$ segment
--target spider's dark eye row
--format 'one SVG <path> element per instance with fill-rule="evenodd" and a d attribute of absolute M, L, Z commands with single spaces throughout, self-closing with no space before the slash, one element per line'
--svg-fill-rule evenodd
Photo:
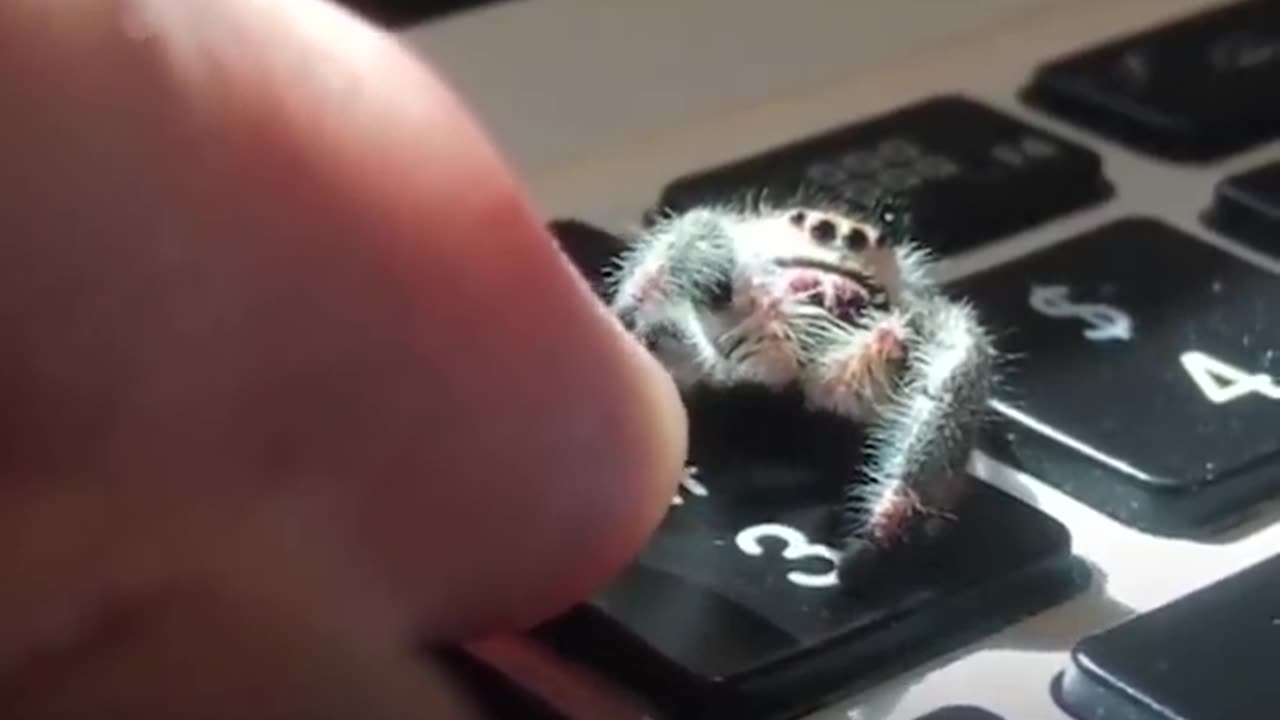
<path fill-rule="evenodd" d="M 870 245 L 871 239 L 867 232 L 861 228 L 857 227 L 852 227 L 845 235 L 842 239 L 844 246 L 851 251 L 860 251 L 865 249 Z"/>
<path fill-rule="evenodd" d="M 812 239 L 824 245 L 829 245 L 838 240 L 841 247 L 849 251 L 856 252 L 864 250 L 872 244 L 873 238 L 864 228 L 854 225 L 850 227 L 841 235 L 841 224 L 832 219 L 818 215 L 813 223 L 806 228 L 806 224 L 809 219 L 808 214 L 802 210 L 795 210 L 788 217 L 788 222 L 799 229 L 805 230 Z"/>
<path fill-rule="evenodd" d="M 828 219 L 824 219 L 814 223 L 810 230 L 811 236 L 816 240 L 823 243 L 829 243 L 836 237 L 837 231 L 835 223 Z"/>

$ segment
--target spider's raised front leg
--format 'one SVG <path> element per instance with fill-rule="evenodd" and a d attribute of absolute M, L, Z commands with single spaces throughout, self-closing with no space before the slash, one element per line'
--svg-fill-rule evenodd
<path fill-rule="evenodd" d="M 939 296 L 922 298 L 911 307 L 906 336 L 907 359 L 900 385 L 871 430 L 865 482 L 854 484 L 849 491 L 845 512 L 846 541 L 840 576 L 849 582 L 876 570 L 885 553 L 916 537 L 927 542 L 945 526 L 939 520 L 948 517 L 963 497 L 968 484 L 966 468 L 987 411 L 986 407 L 994 377 L 995 355 L 993 344 L 970 306 Z"/>
<path fill-rule="evenodd" d="M 905 310 L 896 310 L 873 319 L 867 327 L 851 333 L 845 345 L 829 347 L 807 386 L 809 401 L 870 428 L 863 474 L 851 480 L 842 513 L 843 558 L 840 577 L 851 583 L 879 569 L 888 551 L 904 546 L 911 537 L 931 535 L 937 518 L 947 516 L 962 496 L 966 484 L 964 472 L 985 412 L 994 361 L 993 347 L 971 308 L 940 297 L 918 299 Z"/>
<path fill-rule="evenodd" d="M 709 336 L 698 316 L 706 310 L 731 303 L 736 263 L 730 215 L 710 209 L 696 209 L 674 217 L 662 219 L 641 235 L 607 272 L 608 291 L 610 308 L 628 330 L 663 360 L 677 381 L 684 385 L 696 382 L 715 382 L 723 372 L 727 360 Z"/>

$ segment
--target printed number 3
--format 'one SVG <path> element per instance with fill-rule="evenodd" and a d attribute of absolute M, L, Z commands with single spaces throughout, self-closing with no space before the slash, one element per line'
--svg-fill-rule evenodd
<path fill-rule="evenodd" d="M 788 560 L 798 560 L 808 558 L 821 558 L 831 562 L 831 568 L 827 573 L 819 574 L 796 571 L 789 572 L 786 577 L 792 583 L 799 586 L 811 588 L 824 588 L 838 585 L 837 567 L 840 557 L 839 553 L 831 547 L 812 542 L 801 532 L 793 527 L 776 523 L 766 523 L 747 528 L 738 533 L 735 540 L 739 549 L 750 556 L 760 556 L 764 554 L 764 550 L 759 541 L 764 538 L 775 538 L 786 543 L 781 555 Z"/>

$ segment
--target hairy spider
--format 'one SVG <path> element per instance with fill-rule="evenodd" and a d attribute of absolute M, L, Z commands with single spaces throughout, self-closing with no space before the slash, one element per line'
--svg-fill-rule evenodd
<path fill-rule="evenodd" d="M 624 325 L 657 355 L 683 390 L 698 385 L 727 388 L 744 384 L 799 389 L 808 407 L 841 415 L 865 430 L 864 464 L 848 484 L 841 513 L 841 577 L 847 581 L 879 568 L 885 552 L 903 546 L 910 538 L 935 539 L 964 494 L 965 468 L 986 408 L 995 357 L 990 339 L 970 305 L 946 298 L 929 275 L 930 255 L 908 238 L 903 214 L 893 201 L 881 201 L 862 214 L 823 209 L 815 203 L 744 209 L 707 205 L 657 218 L 622 254 L 608 275 L 609 303 Z"/>

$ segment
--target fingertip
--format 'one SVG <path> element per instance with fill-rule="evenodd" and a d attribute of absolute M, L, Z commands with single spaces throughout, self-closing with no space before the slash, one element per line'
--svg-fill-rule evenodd
<path fill-rule="evenodd" d="M 598 486 L 581 523 L 557 525 L 549 530 L 562 536 L 560 541 L 568 548 L 579 548 L 577 571 L 553 586 L 544 608 L 531 608 L 526 622 L 533 622 L 582 600 L 612 580 L 631 563 L 669 511 L 687 458 L 688 421 L 682 399 L 666 370 L 644 348 L 623 332 L 611 317 L 606 320 L 619 347 L 617 400 L 626 404 L 625 417 L 611 445 L 584 445 L 582 480 L 612 477 L 603 487 Z M 569 497 L 583 494 L 582 482 L 566 476 L 561 487 L 552 489 Z"/>
<path fill-rule="evenodd" d="M 557 249 L 548 231 L 525 209 L 507 219 L 506 268 L 519 271 L 508 278 L 501 269 L 492 270 L 483 292 L 505 309 L 484 323 L 488 332 L 469 341 L 471 351 L 456 385 L 501 401 L 474 405 L 454 418 L 467 440 L 490 433 L 492 458 L 472 459 L 459 478 L 474 488 L 488 487 L 469 501 L 455 495 L 460 523 L 470 519 L 471 525 L 454 530 L 471 551 L 446 573 L 461 578 L 445 607 L 436 606 L 427 635 L 448 640 L 476 632 L 528 627 L 568 608 L 616 577 L 633 559 L 665 516 L 677 487 L 687 452 L 688 421 L 680 394 L 666 369 L 626 332 Z"/>

